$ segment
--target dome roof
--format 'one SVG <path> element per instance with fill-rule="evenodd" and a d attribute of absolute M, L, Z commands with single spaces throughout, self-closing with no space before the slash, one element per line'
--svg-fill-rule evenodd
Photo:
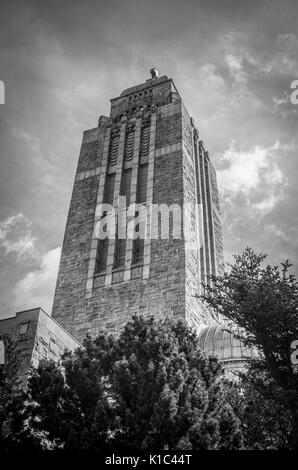
<path fill-rule="evenodd" d="M 254 351 L 246 346 L 244 344 L 240 339 L 236 337 L 240 330 L 235 326 L 230 324 L 224 323 L 214 326 L 204 327 L 199 330 L 198 334 L 200 347 L 208 354 L 215 354 L 221 362 L 246 361 L 255 356 Z"/>

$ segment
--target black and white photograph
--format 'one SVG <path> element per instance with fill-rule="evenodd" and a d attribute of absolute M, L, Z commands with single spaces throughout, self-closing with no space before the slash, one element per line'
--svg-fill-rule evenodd
<path fill-rule="evenodd" d="M 26 452 L 44 455 L 97 452 L 98 468 L 190 467 L 200 468 L 202 451 L 216 451 L 224 458 L 231 453 L 298 450 L 298 49 L 298 0 L 0 0 L 0 452 Z"/>

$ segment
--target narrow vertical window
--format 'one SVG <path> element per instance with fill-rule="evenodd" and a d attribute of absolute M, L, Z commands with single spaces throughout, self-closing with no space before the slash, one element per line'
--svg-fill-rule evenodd
<path fill-rule="evenodd" d="M 137 203 L 146 203 L 147 197 L 147 189 L 148 169 L 148 165 L 147 163 L 139 166 L 138 176 L 137 197 Z"/>
<path fill-rule="evenodd" d="M 144 251 L 144 239 L 139 237 L 133 240 L 133 250 L 132 263 L 134 264 L 138 264 L 143 263 Z M 136 228 L 136 232 L 139 232 L 139 224 L 137 224 Z"/>
<path fill-rule="evenodd" d="M 141 160 L 147 157 L 148 157 L 149 153 L 150 137 L 150 125 L 147 125 L 143 127 L 141 132 L 140 149 L 140 156 Z"/>
<path fill-rule="evenodd" d="M 115 179 L 116 175 L 114 172 L 113 174 L 107 175 L 105 187 L 104 198 L 104 203 L 112 205 L 113 203 L 114 188 L 115 184 Z"/>
<path fill-rule="evenodd" d="M 108 252 L 109 240 L 107 235 L 104 239 L 98 239 L 97 251 L 96 262 L 95 272 L 98 273 L 106 270 Z M 115 184 L 115 180 L 116 174 L 114 173 L 106 176 L 106 180 L 104 194 L 103 203 L 113 205 L 114 190 Z M 104 232 L 107 231 L 107 226 L 104 226 Z M 107 213 L 105 212 L 102 217 L 106 217 Z"/>
<path fill-rule="evenodd" d="M 133 159 L 134 143 L 134 137 L 135 135 L 133 130 L 128 131 L 126 134 L 124 149 L 124 161 L 130 161 Z"/>
<path fill-rule="evenodd" d="M 114 267 L 117 268 L 124 267 L 125 265 L 126 245 L 126 240 L 125 238 L 123 239 L 116 238 L 115 245 L 115 252 Z"/>
<path fill-rule="evenodd" d="M 112 167 L 116 165 L 118 156 L 119 141 L 120 137 L 120 132 L 118 128 L 117 128 L 112 131 L 111 136 L 109 151 L 108 161 L 109 167 Z"/>
<path fill-rule="evenodd" d="M 97 255 L 95 271 L 97 273 L 102 272 L 106 270 L 107 259 L 108 251 L 109 240 L 106 236 L 106 238 L 99 240 L 98 239 Z"/>
<path fill-rule="evenodd" d="M 140 238 L 136 238 L 133 242 L 133 256 L 132 263 L 134 264 L 138 264 L 143 263 L 144 247 L 144 240 Z"/>
<path fill-rule="evenodd" d="M 121 196 L 125 196 L 126 198 L 126 206 L 127 208 L 130 204 L 131 181 L 132 175 L 132 170 L 131 168 L 123 171 L 122 176 L 121 186 L 120 193 Z"/>

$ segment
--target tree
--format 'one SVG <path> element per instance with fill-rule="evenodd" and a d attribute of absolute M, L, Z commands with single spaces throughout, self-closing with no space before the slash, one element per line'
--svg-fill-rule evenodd
<path fill-rule="evenodd" d="M 20 363 L 20 355 L 13 340 L 7 335 L 3 334 L 0 338 L 4 343 L 5 347 L 5 361 L 4 365 L 0 366 L 0 450 L 4 450 L 30 448 L 34 448 L 36 441 L 26 426 L 24 412 L 25 394 L 22 389 L 18 374 Z"/>
<path fill-rule="evenodd" d="M 84 450 L 91 449 L 109 450 L 109 433 L 113 433 L 114 423 L 114 413 L 113 406 L 109 401 L 111 397 L 108 384 L 100 369 L 100 362 L 90 358 L 86 350 L 79 350 L 75 353 L 66 354 L 63 361 L 63 368 L 51 361 L 41 361 L 38 367 L 33 373 L 29 381 L 27 415 L 30 421 L 30 426 L 34 433 L 41 437 L 40 443 L 42 447 L 47 449 L 62 448 L 66 450 L 73 450 L 77 449 Z"/>
<path fill-rule="evenodd" d="M 208 357 L 199 349 L 197 337 L 184 323 L 167 320 L 157 321 L 152 318 L 134 317 L 117 338 L 102 332 L 94 340 L 88 335 L 84 342 L 84 348 L 67 354 L 62 361 L 63 371 L 53 363 L 42 363 L 29 381 L 29 394 L 32 405 L 32 426 L 44 433 L 52 444 L 65 448 L 112 449 L 128 448 L 133 449 L 227 449 L 241 448 L 242 440 L 239 423 L 227 398 L 227 385 L 223 379 L 221 366 L 215 357 Z"/>
<path fill-rule="evenodd" d="M 262 264 L 267 255 L 254 253 L 249 247 L 241 255 L 235 257 L 235 263 L 230 266 L 230 271 L 219 277 L 213 276 L 210 285 L 204 285 L 205 291 L 201 298 L 218 313 L 240 326 L 241 332 L 241 339 L 250 346 L 258 350 L 259 356 L 253 361 L 251 372 L 246 378 L 257 393 L 267 400 L 267 405 L 270 401 L 275 403 L 274 410 L 278 409 L 290 416 L 290 447 L 298 449 L 298 378 L 297 367 L 291 361 L 291 345 L 298 337 L 298 286 L 294 275 L 289 272 L 291 265 L 287 260 L 280 269 L 269 265 L 263 268 Z"/>
<path fill-rule="evenodd" d="M 243 436 L 244 448 L 260 450 L 269 449 L 289 449 L 291 436 L 291 421 L 289 412 L 282 400 L 276 385 L 270 378 L 268 374 L 262 375 L 259 370 L 255 370 L 251 366 L 247 373 L 240 373 L 240 380 L 234 383 L 229 390 L 229 401 L 234 411 L 241 423 L 241 429 Z"/>

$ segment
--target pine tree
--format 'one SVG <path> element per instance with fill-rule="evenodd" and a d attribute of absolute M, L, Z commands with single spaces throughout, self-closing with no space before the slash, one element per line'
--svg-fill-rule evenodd
<path fill-rule="evenodd" d="M 30 400 L 34 405 L 31 410 L 32 426 L 48 438 L 51 445 L 79 449 L 157 449 L 226 449 L 241 448 L 242 442 L 239 421 L 227 399 L 227 387 L 222 375 L 222 368 L 215 357 L 207 357 L 199 348 L 196 334 L 181 322 L 163 321 L 134 317 L 117 338 L 102 332 L 93 340 L 89 335 L 85 340 L 83 349 L 67 354 L 62 361 L 63 371 L 55 364 L 40 364 L 29 383 Z"/>
<path fill-rule="evenodd" d="M 4 343 L 5 349 L 5 361 L 4 365 L 0 366 L 0 450 L 7 450 L 16 449 L 21 450 L 25 448 L 34 448 L 37 442 L 31 434 L 27 426 L 24 413 L 26 396 L 23 390 L 18 374 L 21 360 L 19 352 L 13 340 L 7 335 L 3 334 L 0 338 Z"/>
<path fill-rule="evenodd" d="M 200 297 L 219 314 L 237 324 L 240 328 L 241 339 L 248 345 L 255 348 L 259 355 L 252 363 L 252 367 L 246 378 L 255 391 L 255 397 L 262 399 L 264 404 L 263 409 L 269 410 L 271 405 L 272 418 L 278 419 L 279 414 L 286 421 L 289 414 L 290 439 L 289 447 L 298 449 L 298 375 L 297 366 L 291 362 L 291 344 L 298 339 L 298 286 L 294 275 L 290 273 L 290 265 L 288 261 L 282 264 L 281 270 L 276 266 L 267 266 L 263 268 L 262 264 L 266 257 L 264 254 L 256 254 L 249 247 L 240 255 L 235 257 L 235 262 L 223 276 L 213 276 L 210 284 L 205 286 L 205 293 Z M 272 427 L 272 420 L 268 415 L 267 420 L 268 428 Z"/>

